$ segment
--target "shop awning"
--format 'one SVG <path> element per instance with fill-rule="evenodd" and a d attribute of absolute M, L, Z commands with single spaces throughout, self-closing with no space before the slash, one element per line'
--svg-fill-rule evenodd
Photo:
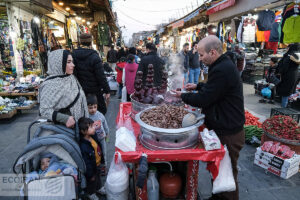
<path fill-rule="evenodd" d="M 20 6 L 20 8 L 22 8 L 26 10 L 35 11 L 35 12 L 43 14 L 48 13 L 53 11 L 52 0 L 42 0 L 44 1 L 36 0 L 4 0 L 4 2 L 9 2 L 14 4 L 15 5 Z"/>
<path fill-rule="evenodd" d="M 215 13 L 226 8 L 234 5 L 235 4 L 235 0 L 220 0 L 222 1 L 218 0 L 220 1 L 216 1 L 216 3 L 212 3 L 212 5 L 208 8 L 207 9 L 207 15 L 209 15 L 213 13 Z"/>

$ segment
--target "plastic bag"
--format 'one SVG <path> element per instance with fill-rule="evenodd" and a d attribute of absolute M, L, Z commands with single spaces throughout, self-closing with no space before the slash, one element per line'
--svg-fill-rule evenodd
<path fill-rule="evenodd" d="M 219 171 L 219 173 L 216 179 L 214 180 L 213 185 L 213 189 L 212 193 L 214 194 L 222 192 L 226 192 L 235 191 L 236 189 L 236 185 L 234 179 L 232 170 L 231 159 L 229 155 L 229 153 L 226 146 L 224 147 L 225 151 L 225 155 L 223 159 L 220 164 Z"/>
<path fill-rule="evenodd" d="M 119 148 L 121 151 L 126 152 L 131 151 L 135 151 L 136 147 L 136 138 L 133 132 L 129 130 L 125 127 L 120 127 L 116 132 L 116 136 L 115 147 Z"/>
<path fill-rule="evenodd" d="M 126 86 L 123 86 L 122 91 L 122 95 L 121 102 L 127 102 L 127 91 Z"/>
<path fill-rule="evenodd" d="M 128 169 L 124 162 L 122 160 L 121 155 L 119 152 L 115 152 L 119 155 L 115 163 L 115 156 L 113 159 L 111 163 L 107 178 L 105 185 L 107 196 L 107 200 L 126 200 L 128 199 L 129 185 L 129 178 Z"/>
<path fill-rule="evenodd" d="M 270 98 L 271 97 L 271 93 L 272 93 L 269 87 L 267 87 L 263 89 L 262 90 L 261 92 L 263 97 Z"/>

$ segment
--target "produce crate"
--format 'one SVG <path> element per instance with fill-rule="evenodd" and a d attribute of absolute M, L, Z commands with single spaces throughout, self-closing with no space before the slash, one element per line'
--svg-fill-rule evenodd
<path fill-rule="evenodd" d="M 266 141 L 272 141 L 279 142 L 285 145 L 290 147 L 291 149 L 292 150 L 296 152 L 296 154 L 299 154 L 300 156 L 300 145 L 291 144 L 276 140 L 275 138 L 272 138 L 265 134 L 263 134 L 261 138 L 261 144 L 262 144 Z"/>
<path fill-rule="evenodd" d="M 296 110 L 289 108 L 272 108 L 271 110 L 270 117 L 274 116 L 275 115 L 282 115 L 289 116 L 295 120 L 295 121 L 299 123 L 300 119 L 300 112 Z"/>
<path fill-rule="evenodd" d="M 13 117 L 13 116 L 17 114 L 17 110 L 15 109 L 9 112 L 10 113 L 0 114 L 0 119 L 9 119 Z"/>

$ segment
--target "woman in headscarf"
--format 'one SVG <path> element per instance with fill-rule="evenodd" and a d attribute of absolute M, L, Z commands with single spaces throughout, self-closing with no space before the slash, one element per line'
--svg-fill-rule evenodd
<path fill-rule="evenodd" d="M 298 73 L 298 67 L 300 64 L 300 46 L 299 42 L 294 44 L 290 44 L 288 47 L 288 51 L 284 54 L 283 58 L 279 61 L 278 66 L 278 71 L 281 76 L 281 82 L 278 84 L 277 89 L 277 94 L 282 97 L 282 101 L 281 106 L 283 107 L 287 107 L 288 101 L 289 96 L 294 92 L 295 88 L 296 81 Z"/>
<path fill-rule="evenodd" d="M 49 76 L 41 85 L 39 91 L 40 113 L 42 117 L 51 120 L 56 123 L 64 124 L 66 127 L 70 128 L 74 127 L 76 121 L 80 118 L 84 116 L 88 116 L 88 112 L 86 98 L 84 93 L 79 83 L 73 74 L 74 68 L 73 59 L 69 51 L 60 49 L 51 52 L 48 57 L 48 69 L 47 73 Z"/>

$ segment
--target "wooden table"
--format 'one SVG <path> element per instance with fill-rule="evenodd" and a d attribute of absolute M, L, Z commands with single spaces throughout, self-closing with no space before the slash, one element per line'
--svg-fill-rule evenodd
<path fill-rule="evenodd" d="M 22 93 L 8 92 L 0 92 L 0 96 L 11 97 L 15 96 L 13 97 L 20 96 L 24 96 L 28 97 L 29 100 L 34 100 L 32 99 L 38 95 L 38 92 L 36 91 L 33 92 Z"/>

